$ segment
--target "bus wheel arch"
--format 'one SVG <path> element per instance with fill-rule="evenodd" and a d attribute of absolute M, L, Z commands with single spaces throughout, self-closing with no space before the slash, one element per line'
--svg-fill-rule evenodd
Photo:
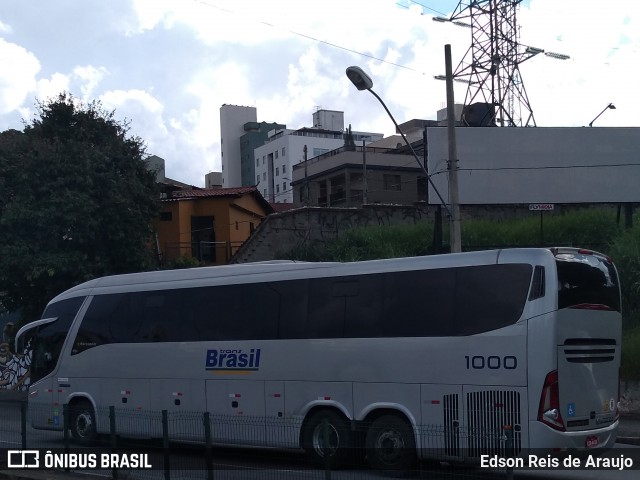
<path fill-rule="evenodd" d="M 320 465 L 326 465 L 325 450 L 327 440 L 329 443 L 329 455 L 332 466 L 338 466 L 346 461 L 352 445 L 352 434 L 349 420 L 339 408 L 318 406 L 311 409 L 306 415 L 300 433 L 300 444 L 311 461 Z"/>
<path fill-rule="evenodd" d="M 417 457 L 416 442 L 414 429 L 410 420 L 403 412 L 391 409 L 374 410 L 365 418 L 364 423 L 366 432 L 365 437 L 365 448 L 368 462 L 375 470 L 402 472 L 408 471 L 415 466 Z"/>
<path fill-rule="evenodd" d="M 97 439 L 97 435 L 96 414 L 95 409 L 91 401 L 85 397 L 75 397 L 70 400 L 68 407 L 69 416 L 68 427 L 74 439 L 81 444 L 89 444 L 93 442 Z"/>

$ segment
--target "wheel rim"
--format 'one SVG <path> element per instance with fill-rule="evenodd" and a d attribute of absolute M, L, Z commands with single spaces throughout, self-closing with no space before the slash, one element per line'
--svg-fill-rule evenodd
<path fill-rule="evenodd" d="M 325 453 L 327 450 L 330 456 L 334 456 L 339 446 L 339 435 L 337 430 L 331 423 L 327 424 L 328 432 L 324 433 L 324 425 L 321 423 L 315 427 L 312 437 L 312 445 L 317 455 L 321 457 L 325 457 Z"/>
<path fill-rule="evenodd" d="M 78 414 L 76 418 L 75 424 L 76 430 L 78 437 L 83 438 L 87 438 L 91 436 L 93 429 L 93 421 L 92 417 L 90 413 L 85 411 Z"/>
<path fill-rule="evenodd" d="M 378 436 L 375 443 L 375 451 L 378 458 L 387 465 L 394 465 L 402 457 L 402 453 L 405 446 L 403 435 L 398 431 L 394 429 L 388 429 L 381 432 Z"/>

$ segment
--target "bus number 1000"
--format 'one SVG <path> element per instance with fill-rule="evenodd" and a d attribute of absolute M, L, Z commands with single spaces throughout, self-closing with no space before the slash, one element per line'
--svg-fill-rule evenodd
<path fill-rule="evenodd" d="M 514 356 L 506 356 L 502 357 L 498 356 L 465 356 L 466 364 L 466 369 L 502 369 L 500 368 L 509 369 L 517 369 L 517 358 Z"/>

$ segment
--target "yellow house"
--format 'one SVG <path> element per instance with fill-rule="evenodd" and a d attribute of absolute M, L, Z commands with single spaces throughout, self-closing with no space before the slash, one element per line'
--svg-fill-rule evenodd
<path fill-rule="evenodd" d="M 167 197 L 162 200 L 162 210 L 156 223 L 157 247 L 162 261 L 171 261 L 183 256 L 190 256 L 208 264 L 225 264 L 265 217 L 274 211 L 270 204 L 266 201 L 255 187 L 239 187 L 235 188 L 222 188 L 179 190 L 167 193 Z"/>

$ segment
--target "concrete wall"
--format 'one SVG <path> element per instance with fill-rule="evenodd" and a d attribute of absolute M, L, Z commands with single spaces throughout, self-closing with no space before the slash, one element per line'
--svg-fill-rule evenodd
<path fill-rule="evenodd" d="M 240 263 L 272 260 L 278 258 L 279 253 L 290 251 L 295 248 L 311 248 L 330 242 L 342 234 L 354 228 L 373 225 L 389 225 L 412 224 L 432 219 L 435 208 L 427 210 L 425 206 L 368 205 L 363 208 L 338 208 L 306 207 L 268 216 L 232 259 L 232 263 Z"/>

